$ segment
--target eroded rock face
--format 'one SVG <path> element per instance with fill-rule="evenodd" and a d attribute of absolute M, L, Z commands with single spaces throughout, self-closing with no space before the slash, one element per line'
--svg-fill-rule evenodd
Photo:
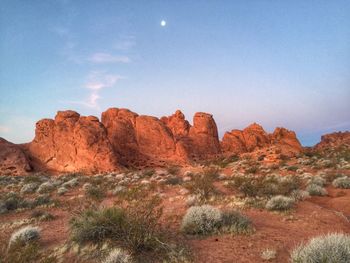
<path fill-rule="evenodd" d="M 44 119 L 37 122 L 35 138 L 32 142 L 21 146 L 29 157 L 30 164 L 37 170 L 50 170 L 62 172 L 84 171 L 89 173 L 98 172 L 105 172 L 115 170 L 123 166 L 132 167 L 139 167 L 165 165 L 172 163 L 187 163 L 219 157 L 223 153 L 227 155 L 249 153 L 260 151 L 262 156 L 266 152 L 272 152 L 290 156 L 301 152 L 302 148 L 294 132 L 279 127 L 271 134 L 266 133 L 262 127 L 255 123 L 242 130 L 233 130 L 225 134 L 220 145 L 217 127 L 212 115 L 207 113 L 200 112 L 195 114 L 193 118 L 193 126 L 188 122 L 182 112 L 177 110 L 173 115 L 159 119 L 155 117 L 139 115 L 126 109 L 111 108 L 102 113 L 101 122 L 94 116 L 84 117 L 73 111 L 59 111 L 54 119 Z M 22 163 L 22 171 L 27 169 L 20 148 L 17 154 Z"/>
<path fill-rule="evenodd" d="M 288 130 L 284 128 L 276 128 L 274 132 L 271 134 L 266 133 L 262 127 L 255 123 L 242 130 L 233 130 L 230 132 L 225 132 L 221 145 L 223 152 L 233 154 L 239 154 L 256 151 L 261 149 L 274 147 L 273 149 L 283 155 L 288 156 L 294 156 L 301 152 L 303 149 L 294 132 Z"/>
<path fill-rule="evenodd" d="M 350 146 L 350 131 L 346 131 L 344 132 L 338 132 L 327 134 L 321 136 L 321 142 L 316 145 L 315 145 L 314 149 L 318 151 L 329 150 L 333 148 L 334 149 L 341 147 L 345 147 L 349 148 Z"/>
<path fill-rule="evenodd" d="M 27 146 L 30 155 L 38 166 L 42 169 L 70 172 L 77 171 L 85 171 L 90 172 L 115 170 L 118 166 L 116 157 L 114 154 L 112 146 L 108 139 L 106 129 L 96 117 L 92 116 L 84 117 L 73 111 L 59 111 L 54 120 L 46 119 L 37 122 L 36 127 L 35 139 Z"/>
<path fill-rule="evenodd" d="M 32 169 L 26 156 L 22 149 L 17 145 L 10 142 L 2 138 L 0 138 L 0 175 L 22 175 L 27 173 L 32 170 Z"/>

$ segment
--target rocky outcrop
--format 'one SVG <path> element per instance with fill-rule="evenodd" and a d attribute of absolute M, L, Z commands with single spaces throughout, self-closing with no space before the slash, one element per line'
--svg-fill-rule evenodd
<path fill-rule="evenodd" d="M 33 163 L 40 169 L 45 169 L 64 172 L 82 171 L 91 172 L 115 170 L 118 166 L 116 157 L 114 154 L 113 149 L 108 139 L 106 130 L 102 123 L 96 117 L 92 116 L 84 117 L 73 111 L 59 111 L 54 120 L 50 119 L 44 119 L 36 123 L 35 139 L 27 146 L 28 153 L 33 160 Z"/>
<path fill-rule="evenodd" d="M 27 173 L 32 170 L 32 169 L 26 156 L 23 151 L 18 145 L 11 143 L 6 140 L 2 138 L 0 138 L 0 175 L 22 175 Z"/>
<path fill-rule="evenodd" d="M 230 132 L 225 132 L 221 145 L 223 152 L 230 154 L 240 154 L 244 153 L 251 152 L 258 150 L 272 147 L 276 150 L 281 154 L 287 156 L 294 156 L 302 151 L 302 147 L 295 134 L 295 133 L 284 128 L 276 128 L 274 132 L 271 134 L 266 133 L 262 127 L 255 123 L 242 130 L 233 130 Z"/>
<path fill-rule="evenodd" d="M 22 172 L 30 169 L 30 165 L 37 171 L 45 170 L 63 172 L 85 171 L 89 173 L 96 172 L 105 172 L 119 169 L 121 167 L 138 167 L 166 165 L 172 163 L 182 164 L 219 157 L 223 154 L 228 155 L 257 152 L 264 155 L 262 149 L 268 149 L 276 155 L 281 154 L 288 156 L 292 156 L 301 152 L 302 148 L 294 132 L 279 127 L 271 134 L 266 133 L 262 127 L 255 123 L 242 130 L 234 130 L 226 132 L 220 144 L 217 127 L 212 115 L 207 113 L 199 112 L 194 115 L 192 126 L 185 118 L 184 114 L 178 109 L 173 115 L 159 119 L 151 116 L 139 115 L 127 109 L 111 108 L 102 113 L 101 120 L 93 116 L 80 116 L 76 111 L 59 111 L 54 119 L 44 119 L 37 122 L 34 141 L 21 146 L 24 152 L 20 147 L 5 141 L 0 151 L 2 157 L 1 168 Z M 325 137 L 324 141 L 332 141 L 332 137 Z"/>
<path fill-rule="evenodd" d="M 321 140 L 318 144 L 313 147 L 315 151 L 325 151 L 342 147 L 345 148 L 350 148 L 350 131 L 346 131 L 344 132 L 338 132 L 327 134 L 321 136 Z"/>

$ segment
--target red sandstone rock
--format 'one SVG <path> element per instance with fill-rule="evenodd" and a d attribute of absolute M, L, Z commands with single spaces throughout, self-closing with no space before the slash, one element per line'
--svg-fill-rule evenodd
<path fill-rule="evenodd" d="M 280 154 L 287 156 L 294 156 L 299 153 L 303 150 L 301 145 L 293 131 L 290 131 L 284 128 L 276 128 L 273 134 L 267 134 L 261 126 L 255 123 L 246 128 L 242 131 L 238 130 L 234 130 L 230 132 L 226 132 L 221 143 L 222 151 L 231 154 L 239 154 L 243 153 L 256 151 L 262 149 L 272 149 Z"/>
<path fill-rule="evenodd" d="M 34 140 L 27 146 L 29 154 L 33 159 L 35 163 L 39 164 L 41 169 L 45 168 L 50 170 L 70 172 L 75 171 L 83 171 L 90 172 L 115 170 L 117 167 L 117 160 L 107 136 L 106 130 L 96 117 L 92 116 L 84 117 L 73 111 L 59 111 L 54 120 L 46 119 L 37 122 L 36 127 L 36 132 Z"/>
<path fill-rule="evenodd" d="M 177 110 L 174 114 L 168 117 L 162 117 L 161 120 L 163 122 L 169 127 L 173 134 L 176 139 L 178 139 L 182 137 L 188 136 L 190 125 L 189 123 L 185 118 L 184 114 L 179 110 Z"/>
<path fill-rule="evenodd" d="M 346 147 L 350 147 L 350 131 L 347 131 L 343 132 L 336 132 L 328 134 L 321 136 L 321 142 L 314 146 L 314 150 L 320 151 L 329 150 L 333 148 Z"/>
<path fill-rule="evenodd" d="M 25 174 L 30 171 L 32 169 L 25 154 L 21 148 L 17 145 L 9 142 L 6 140 L 2 138 L 0 138 L 0 175 L 21 175 Z"/>

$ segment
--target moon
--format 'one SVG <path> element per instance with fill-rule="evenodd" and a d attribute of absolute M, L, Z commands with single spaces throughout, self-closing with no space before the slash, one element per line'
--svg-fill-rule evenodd
<path fill-rule="evenodd" d="M 164 27 L 166 26 L 166 21 L 164 20 L 163 19 L 160 23 L 161 26 Z"/>

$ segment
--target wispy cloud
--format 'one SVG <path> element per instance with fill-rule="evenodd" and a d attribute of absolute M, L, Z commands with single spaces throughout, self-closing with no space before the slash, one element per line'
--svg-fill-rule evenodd
<path fill-rule="evenodd" d="M 136 44 L 135 37 L 133 36 L 123 36 L 119 38 L 113 46 L 113 48 L 119 50 L 124 51 L 128 51 L 133 48 Z"/>
<path fill-rule="evenodd" d="M 85 100 L 69 101 L 65 101 L 63 102 L 68 103 L 79 104 L 89 108 L 99 109 L 99 107 L 98 100 L 102 98 L 100 95 L 100 91 L 105 88 L 110 88 L 114 86 L 119 80 L 123 79 L 123 77 L 119 75 L 114 74 L 110 74 L 103 72 L 95 71 L 91 71 L 87 78 L 87 81 L 84 88 L 88 90 L 89 90 L 89 92 L 86 99 Z"/>
<path fill-rule="evenodd" d="M 0 125 L 0 133 L 9 133 L 11 131 L 10 127 L 4 125 Z"/>
<path fill-rule="evenodd" d="M 109 53 L 98 52 L 91 55 L 88 59 L 89 61 L 97 64 L 108 63 L 127 63 L 131 62 L 130 58 L 127 56 L 121 56 L 113 55 Z"/>

